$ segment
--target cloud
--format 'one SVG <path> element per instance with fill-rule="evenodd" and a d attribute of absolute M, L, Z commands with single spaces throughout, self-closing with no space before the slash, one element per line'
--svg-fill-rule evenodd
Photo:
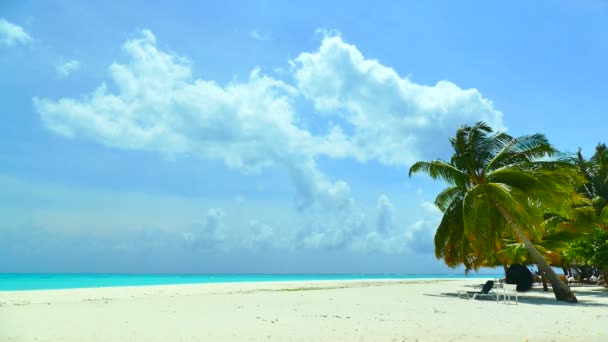
<path fill-rule="evenodd" d="M 420 213 L 416 221 L 408 226 L 405 232 L 406 239 L 409 243 L 407 245 L 411 247 L 415 252 L 430 253 L 434 250 L 434 234 L 439 224 L 442 217 L 442 213 L 433 203 L 426 201 L 422 201 L 420 205 Z"/>
<path fill-rule="evenodd" d="M 247 218 L 256 215 L 269 218 L 268 213 L 273 214 L 273 221 L 292 221 L 292 216 L 277 214 L 278 205 L 250 200 L 247 205 L 233 206 L 233 200 L 224 198 L 191 198 L 160 195 L 64 187 L 37 181 L 31 181 L 5 176 L 0 173 L 0 198 L 11 200 L 0 201 L 0 214 L 3 218 L 0 228 L 3 236 L 11 232 L 23 232 L 6 244 L 18 247 L 26 240 L 36 244 L 45 240 L 61 243 L 80 238 L 96 243 L 96 247 L 109 251 L 115 250 L 128 251 L 166 251 L 178 250 L 204 254 L 213 253 L 237 252 L 243 250 L 292 249 L 293 234 L 280 231 L 259 219 Z M 36 241 L 28 239 L 28 235 L 42 237 Z"/>
<path fill-rule="evenodd" d="M 382 194 L 378 200 L 377 208 L 378 212 L 377 221 L 377 231 L 381 234 L 386 234 L 390 231 L 393 226 L 393 206 L 389 199 L 386 195 Z"/>
<path fill-rule="evenodd" d="M 32 39 L 28 33 L 21 27 L 8 21 L 3 18 L 0 18 L 0 45 L 9 46 L 14 46 L 20 44 L 26 44 L 31 43 Z"/>
<path fill-rule="evenodd" d="M 272 39 L 269 33 L 262 33 L 254 29 L 249 32 L 249 35 L 252 39 L 260 41 L 269 41 Z"/>
<path fill-rule="evenodd" d="M 264 75 L 257 69 L 253 70 L 247 82 L 229 84 L 223 87 L 214 82 L 191 78 L 191 63 L 186 58 L 158 50 L 154 36 L 148 31 L 143 31 L 140 37 L 126 42 L 123 47 L 130 59 L 130 64 L 113 63 L 108 69 L 118 91 L 114 94 L 105 83 L 81 99 L 64 98 L 57 100 L 34 98 L 34 103 L 43 121 L 51 131 L 69 138 L 82 137 L 116 148 L 162 152 L 167 155 L 190 153 L 206 159 L 223 160 L 227 166 L 247 172 L 257 172 L 268 166 L 284 167 L 293 178 L 297 194 L 296 202 L 299 209 L 320 205 L 341 206 L 331 201 L 343 201 L 347 189 L 340 183 L 330 182 L 319 169 L 314 159 L 314 152 L 320 146 L 339 143 L 339 134 L 317 137 L 297 126 L 291 99 L 298 91 L 293 87 Z"/>
<path fill-rule="evenodd" d="M 80 66 L 80 62 L 77 60 L 68 60 L 70 61 L 60 63 L 55 66 L 55 68 L 60 77 L 64 77 L 63 78 L 67 77 L 73 72 L 79 69 L 81 65 Z"/>
<path fill-rule="evenodd" d="M 226 260 L 240 255 L 265 256 L 321 255 L 334 252 L 345 264 L 358 255 L 429 253 L 432 249 L 432 236 L 441 214 L 430 202 L 422 202 L 413 219 L 408 220 L 409 213 L 399 216 L 401 204 L 395 205 L 385 193 L 378 197 L 375 211 L 367 212 L 348 196 L 343 197 L 342 205 L 324 213 L 325 207 L 320 205 L 300 213 L 288 213 L 289 206 L 278 207 L 276 203 L 268 203 L 264 200 L 248 199 L 247 204 L 234 206 L 233 198 L 186 198 L 170 196 L 66 187 L 6 177 L 0 174 L 0 198 L 11 199 L 0 203 L 0 212 L 3 218 L 0 228 L 3 237 L 0 241 L 0 250 L 7 251 L 7 257 L 0 261 L 0 267 L 11 264 L 19 269 L 24 263 L 39 267 L 54 258 L 61 267 L 70 267 L 69 257 L 84 256 L 88 262 L 82 264 L 85 268 L 92 262 L 108 265 L 123 265 L 121 258 L 137 265 L 148 264 L 162 267 L 158 262 L 183 263 L 185 259 L 202 267 L 210 267 L 209 259 Z M 342 194 L 350 194 L 344 188 Z"/>
<path fill-rule="evenodd" d="M 302 53 L 290 63 L 294 84 L 265 75 L 256 67 L 243 82 L 234 81 L 224 85 L 193 77 L 190 59 L 174 53 L 160 50 L 152 33 L 144 29 L 139 36 L 124 43 L 123 50 L 127 58 L 127 63 L 114 62 L 108 67 L 111 83 L 103 83 L 93 91 L 80 97 L 53 99 L 34 97 L 34 104 L 44 124 L 50 131 L 71 139 L 87 139 L 115 148 L 156 152 L 166 155 L 189 154 L 203 159 L 223 161 L 226 166 L 247 173 L 261 172 L 268 167 L 281 168 L 290 176 L 295 190 L 294 207 L 300 218 L 293 225 L 295 233 L 282 240 L 281 244 L 305 248 L 366 250 L 370 248 L 388 252 L 403 252 L 405 242 L 414 241 L 432 220 L 425 219 L 410 226 L 395 226 L 391 203 L 386 196 L 379 198 L 375 226 L 354 198 L 350 185 L 344 180 L 331 180 L 316 163 L 319 157 L 355 159 L 361 161 L 373 160 L 386 165 L 406 165 L 414 160 L 433 158 L 443 151 L 456 127 L 463 123 L 483 119 L 498 128 L 502 127 L 501 114 L 476 89 L 462 89 L 449 81 L 440 81 L 434 86 L 421 85 L 400 77 L 396 71 L 373 60 L 365 59 L 355 46 L 346 43 L 339 37 L 325 36 L 318 51 Z M 305 118 L 330 123 L 313 133 L 300 123 L 305 117 L 295 104 L 297 97 L 310 101 L 318 111 Z M 212 237 L 210 241 L 197 240 L 193 234 L 191 239 L 206 247 L 207 242 L 221 244 L 220 229 L 206 221 L 199 229 Z M 277 234 L 273 227 L 255 220 L 249 223 L 249 231 L 255 231 L 267 242 L 269 234 Z M 215 219 L 221 224 L 219 213 Z"/>
<path fill-rule="evenodd" d="M 436 209 L 432 203 L 426 202 L 422 202 L 420 210 L 416 210 L 416 218 L 413 223 L 402 220 L 396 221 L 393 210 L 394 206 L 387 195 L 383 194 L 379 196 L 377 204 L 376 229 L 368 232 L 365 238 L 362 242 L 363 246 L 366 250 L 397 254 L 408 253 L 428 253 L 432 252 L 433 244 L 432 244 L 434 233 L 441 217 L 441 213 Z M 429 203 L 432 207 L 428 207 Z"/>
<path fill-rule="evenodd" d="M 259 74 L 259 70 L 253 70 L 247 83 L 232 83 L 223 87 L 212 81 L 192 79 L 190 61 L 174 54 L 157 50 L 154 36 L 148 31 L 143 31 L 140 37 L 126 42 L 123 47 L 130 59 L 130 64 L 113 63 L 108 69 L 118 92 L 112 92 L 105 83 L 83 99 L 64 98 L 57 101 L 35 98 L 34 102 L 44 122 L 50 130 L 67 137 L 81 137 L 100 142 L 111 147 L 162 152 L 168 155 L 187 152 L 209 159 L 222 159 L 231 167 L 249 171 L 255 171 L 271 164 L 282 154 L 290 151 L 276 151 L 277 147 L 270 147 L 276 142 L 284 142 L 282 149 L 299 148 L 287 142 L 300 139 L 305 142 L 311 139 L 310 134 L 294 125 L 289 95 L 296 90 L 284 83 Z"/>
<path fill-rule="evenodd" d="M 355 145 L 356 157 L 361 160 L 375 160 L 388 165 L 408 164 L 423 158 L 435 158 L 449 147 L 447 139 L 461 124 L 484 120 L 496 128 L 503 128 L 500 112 L 494 109 L 490 100 L 484 99 L 477 89 L 462 89 L 450 81 L 440 81 L 434 86 L 421 85 L 401 76 L 392 68 L 382 65 L 379 61 L 367 59 L 355 46 L 344 42 L 339 36 L 325 36 L 319 49 L 312 53 L 304 52 L 291 62 L 298 90 L 311 101 L 319 112 L 331 117 L 338 116 L 348 124 L 342 129 L 352 131 L 349 140 Z"/>
<path fill-rule="evenodd" d="M 278 235 L 275 231 L 273 227 L 269 225 L 254 219 L 249 221 L 245 239 L 242 239 L 243 247 L 256 251 L 265 250 L 269 248 L 289 248 L 291 244 L 283 242 L 284 238 Z"/>
<path fill-rule="evenodd" d="M 314 32 L 314 34 L 315 38 L 319 40 L 323 40 L 329 37 L 337 37 L 341 36 L 341 31 L 337 29 L 322 27 L 321 28 L 317 28 Z"/>
<path fill-rule="evenodd" d="M 372 251 L 379 251 L 387 253 L 402 253 L 408 250 L 407 241 L 405 238 L 405 231 L 403 227 L 399 227 L 394 223 L 393 205 L 388 196 L 382 193 L 378 198 L 376 208 L 377 212 L 375 229 L 366 232 L 359 243 L 361 249 Z"/>
<path fill-rule="evenodd" d="M 313 206 L 301 213 L 301 221 L 295 243 L 300 248 L 318 248 L 330 250 L 342 249 L 361 250 L 361 246 L 358 242 L 367 230 L 371 228 L 367 223 L 365 214 L 352 197 L 351 190 L 346 182 L 340 181 L 330 184 L 326 182 L 320 181 L 321 188 L 311 198 L 316 199 Z"/>
<path fill-rule="evenodd" d="M 205 250 L 211 252 L 221 250 L 225 241 L 225 229 L 224 218 L 225 214 L 220 208 L 213 208 L 208 210 L 206 217 L 204 222 L 195 224 L 194 227 L 187 232 L 183 233 L 183 238 L 187 246 Z"/>
<path fill-rule="evenodd" d="M 395 256 L 380 254 L 355 254 L 331 251 L 306 250 L 287 252 L 273 249 L 239 250 L 232 253 L 211 253 L 201 248 L 184 248 L 183 243 L 172 234 L 158 230 L 148 229 L 136 231 L 123 231 L 113 235 L 107 235 L 90 232 L 63 234 L 48 231 L 37 226 L 24 225 L 13 229 L 0 228 L 2 235 L 0 246 L 4 256 L 0 260 L 0 268 L 3 272 L 60 273 L 70 272 L 123 273 L 205 273 L 209 274 L 230 273 L 333 273 L 338 272 L 361 273 L 383 273 L 426 272 L 440 273 L 448 271 L 447 267 L 427 256 L 418 254 L 408 255 L 405 263 L 395 263 Z"/>

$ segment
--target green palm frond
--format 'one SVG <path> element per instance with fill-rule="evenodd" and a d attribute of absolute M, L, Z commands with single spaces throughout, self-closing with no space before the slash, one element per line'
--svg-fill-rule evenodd
<path fill-rule="evenodd" d="M 531 135 L 514 138 L 504 144 L 503 148 L 496 154 L 494 158 L 487 163 L 484 173 L 488 173 L 492 170 L 509 165 L 520 164 L 518 163 L 527 162 L 555 154 L 558 151 L 551 146 L 544 135 L 540 134 Z"/>
<path fill-rule="evenodd" d="M 464 198 L 462 207 L 463 211 L 463 215 L 464 233 L 470 235 L 469 238 L 474 238 L 473 234 L 479 230 L 483 232 L 486 227 L 487 221 L 480 213 L 480 211 L 484 206 L 488 206 L 488 200 L 484 185 L 477 185 L 468 190 Z"/>
<path fill-rule="evenodd" d="M 417 162 L 410 167 L 409 176 L 415 173 L 424 173 L 435 179 L 440 179 L 445 181 L 450 184 L 464 186 L 468 180 L 468 175 L 457 169 L 453 166 L 441 160 L 437 160 L 429 162 Z"/>
<path fill-rule="evenodd" d="M 607 206 L 602 209 L 604 210 L 602 210 L 599 218 L 600 218 L 602 224 L 606 227 L 608 227 L 608 206 Z"/>
<path fill-rule="evenodd" d="M 529 191 L 544 191 L 551 190 L 550 186 L 539 179 L 532 173 L 528 172 L 524 172 L 520 169 L 509 167 L 506 167 L 493 171 L 486 176 L 489 182 L 505 184 L 512 188 L 516 188 L 525 189 Z"/>
<path fill-rule="evenodd" d="M 462 243 L 464 227 L 462 221 L 462 200 L 457 200 L 452 203 L 445 211 L 434 238 L 435 246 L 435 253 L 437 258 L 443 258 L 450 267 L 454 267 L 461 263 L 462 258 L 458 254 L 458 252 Z"/>
<path fill-rule="evenodd" d="M 594 155 L 589 160 L 585 160 L 583 156 L 580 147 L 577 156 L 577 165 L 580 171 L 588 182 L 582 187 L 586 197 L 591 198 L 599 196 L 608 201 L 608 147 L 604 144 L 600 143 L 596 147 Z"/>
<path fill-rule="evenodd" d="M 464 193 L 466 189 L 462 187 L 448 187 L 438 194 L 434 202 L 437 207 L 444 213 L 452 204 L 456 199 L 464 197 Z"/>
<path fill-rule="evenodd" d="M 565 230 L 557 232 L 548 234 L 542 237 L 542 244 L 549 248 L 554 249 L 558 249 L 566 244 L 575 240 L 581 237 L 585 233 L 575 230 Z"/>
<path fill-rule="evenodd" d="M 487 183 L 487 189 L 488 195 L 492 198 L 492 202 L 494 205 L 499 204 L 508 211 L 510 215 L 516 223 L 523 228 L 533 227 L 542 222 L 542 211 L 537 207 L 525 202 L 530 198 L 520 188 L 514 188 L 502 183 Z M 505 220 L 500 215 L 494 219 Z"/>
<path fill-rule="evenodd" d="M 505 243 L 504 248 L 497 252 L 497 258 L 501 260 L 505 264 L 529 264 L 531 259 L 529 253 L 525 248 L 522 243 L 516 242 Z"/>

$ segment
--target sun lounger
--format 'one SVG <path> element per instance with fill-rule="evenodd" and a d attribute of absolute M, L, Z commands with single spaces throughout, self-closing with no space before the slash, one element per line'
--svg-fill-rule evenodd
<path fill-rule="evenodd" d="M 494 286 L 494 281 L 492 280 L 488 280 L 483 286 L 481 290 L 479 291 L 470 291 L 460 290 L 458 291 L 459 297 L 467 296 L 465 297 L 468 299 L 475 299 L 479 297 L 489 296 L 490 297 L 495 297 L 498 303 L 498 295 L 492 291 L 492 287 Z"/>

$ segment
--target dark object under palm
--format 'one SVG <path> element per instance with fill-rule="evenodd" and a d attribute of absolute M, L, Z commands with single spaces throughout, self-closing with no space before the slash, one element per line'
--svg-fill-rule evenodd
<path fill-rule="evenodd" d="M 524 292 L 529 290 L 532 286 L 534 281 L 534 277 L 530 270 L 526 267 L 520 264 L 512 264 L 506 272 L 506 284 L 516 284 L 517 286 L 516 288 L 518 292 Z"/>

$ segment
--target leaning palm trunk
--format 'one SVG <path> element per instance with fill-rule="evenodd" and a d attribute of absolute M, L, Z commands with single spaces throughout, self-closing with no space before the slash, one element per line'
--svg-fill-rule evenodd
<path fill-rule="evenodd" d="M 578 303 L 577 299 L 569 288 L 557 275 L 544 258 L 528 238 L 514 221 L 508 212 L 501 205 L 495 205 L 509 224 L 515 233 L 524 245 L 525 248 L 536 262 L 541 273 L 546 276 L 552 285 L 554 294 L 557 300 L 573 303 Z"/>

